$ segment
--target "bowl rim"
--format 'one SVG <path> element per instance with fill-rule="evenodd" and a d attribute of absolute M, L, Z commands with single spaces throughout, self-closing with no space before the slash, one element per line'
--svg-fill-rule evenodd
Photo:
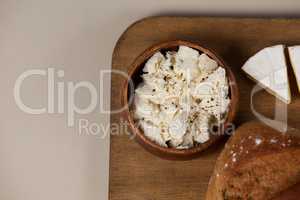
<path fill-rule="evenodd" d="M 202 53 L 206 54 L 217 62 L 219 66 L 223 67 L 226 71 L 226 75 L 228 79 L 230 88 L 231 98 L 228 114 L 226 119 L 223 125 L 224 129 L 221 135 L 216 135 L 215 137 L 211 137 L 208 141 L 197 146 L 186 149 L 179 149 L 161 146 L 153 141 L 146 137 L 142 130 L 136 126 L 130 110 L 130 106 L 128 106 L 128 86 L 129 82 L 126 78 L 124 84 L 121 101 L 121 105 L 125 108 L 123 114 L 129 123 L 131 130 L 135 136 L 135 139 L 144 147 L 151 152 L 159 156 L 164 157 L 176 157 L 178 156 L 183 158 L 192 156 L 203 151 L 215 143 L 224 136 L 224 132 L 230 123 L 232 123 L 236 115 L 238 107 L 239 97 L 239 92 L 237 84 L 236 79 L 231 69 L 216 53 L 209 49 L 204 47 L 197 42 L 192 42 L 184 40 L 171 40 L 169 41 L 161 42 L 151 46 L 145 50 L 140 54 L 136 58 L 130 66 L 130 68 L 128 71 L 128 77 L 131 79 L 135 72 L 142 70 L 144 66 L 143 64 L 155 53 L 162 50 L 167 50 L 171 48 L 176 48 L 182 45 L 192 48 Z"/>

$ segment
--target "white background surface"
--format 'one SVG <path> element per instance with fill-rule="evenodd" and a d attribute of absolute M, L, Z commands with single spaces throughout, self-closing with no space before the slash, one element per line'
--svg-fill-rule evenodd
<path fill-rule="evenodd" d="M 106 69 L 110 68 L 111 55 L 115 42 L 128 25 L 139 19 L 147 16 L 167 14 L 194 15 L 231 15 L 264 16 L 272 15 L 279 16 L 296 16 L 300 9 L 300 1 L 294 0 L 243 1 L 193 0 L 180 1 L 176 4 L 174 0 L 154 1 L 128 0 L 115 1 L 41 0 L 0 0 L 0 62 L 1 70 L 0 87 L 1 91 L 0 106 L 1 110 L 0 125 L 0 199 L 9 200 L 107 200 L 109 148 L 109 138 L 101 139 L 94 135 L 79 134 L 78 127 L 67 128 L 67 114 L 53 114 L 31 115 L 25 113 L 16 106 L 13 95 L 13 87 L 18 76 L 27 69 L 45 69 L 51 67 L 65 71 L 65 78 L 57 80 L 67 82 L 89 81 L 98 87 L 99 73 L 100 69 Z M 47 85 L 44 77 L 35 77 L 25 82 L 22 88 L 22 98 L 26 104 L 39 107 L 47 104 Z M 96 111 L 87 115 L 77 115 L 75 119 L 85 118 L 103 125 L 109 124 L 109 117 Z M 76 103 L 83 107 L 89 103 L 89 97 L 85 91 L 78 93 Z M 109 103 L 109 82 L 105 82 L 105 89 L 105 101 Z"/>

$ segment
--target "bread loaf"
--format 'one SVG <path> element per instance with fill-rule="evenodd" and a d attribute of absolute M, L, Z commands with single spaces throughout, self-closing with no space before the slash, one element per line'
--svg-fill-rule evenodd
<path fill-rule="evenodd" d="M 212 176 L 209 184 L 206 199 L 209 200 L 266 200 L 271 199 L 300 181 L 300 132 L 294 129 L 289 130 L 285 135 L 273 129 L 258 122 L 249 122 L 238 128 L 233 136 L 228 141 L 218 159 Z"/>

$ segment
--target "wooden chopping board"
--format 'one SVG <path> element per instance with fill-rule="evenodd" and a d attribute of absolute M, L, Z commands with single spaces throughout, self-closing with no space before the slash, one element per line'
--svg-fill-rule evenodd
<path fill-rule="evenodd" d="M 224 59 L 233 70 L 236 76 L 240 90 L 240 102 L 239 111 L 235 121 L 237 127 L 242 123 L 256 118 L 250 108 L 250 93 L 255 84 L 241 72 L 241 67 L 248 58 L 262 48 L 277 44 L 295 45 L 300 43 L 300 20 L 294 19 L 265 19 L 231 18 L 183 17 L 154 17 L 141 20 L 130 26 L 123 34 L 117 43 L 113 53 L 112 68 L 126 73 L 134 59 L 147 48 L 156 43 L 169 40 L 180 39 L 199 42 L 203 46 L 213 50 Z M 109 196 L 110 200 L 197 200 L 204 199 L 209 179 L 214 167 L 215 161 L 225 142 L 225 141 L 208 149 L 199 158 L 189 161 L 172 161 L 164 160 L 149 153 L 134 141 L 130 135 L 129 127 L 126 127 L 125 119 L 119 114 L 111 114 L 111 121 L 110 175 Z M 288 124 L 296 128 L 300 128 L 300 101 L 296 86 L 295 78 L 291 72 L 291 67 L 289 66 L 292 102 L 288 107 Z M 269 117 L 273 117 L 275 101 L 274 97 L 263 91 L 254 96 L 254 107 L 259 113 Z M 111 109 L 115 110 L 120 107 L 121 87 L 125 77 L 112 73 Z M 278 106 L 284 106 L 283 102 Z"/>

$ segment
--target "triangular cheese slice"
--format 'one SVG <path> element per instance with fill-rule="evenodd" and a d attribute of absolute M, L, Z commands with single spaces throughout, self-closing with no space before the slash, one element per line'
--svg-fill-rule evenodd
<path fill-rule="evenodd" d="M 275 45 L 277 46 L 268 47 L 261 50 L 253 56 L 248 59 L 242 68 L 248 75 L 256 81 L 270 93 L 286 103 L 290 103 L 291 99 L 289 83 L 288 79 L 287 68 L 284 52 L 284 45 Z"/>
<path fill-rule="evenodd" d="M 288 47 L 289 56 L 292 67 L 295 75 L 299 91 L 300 91 L 300 45 L 298 46 L 296 46 Z"/>

